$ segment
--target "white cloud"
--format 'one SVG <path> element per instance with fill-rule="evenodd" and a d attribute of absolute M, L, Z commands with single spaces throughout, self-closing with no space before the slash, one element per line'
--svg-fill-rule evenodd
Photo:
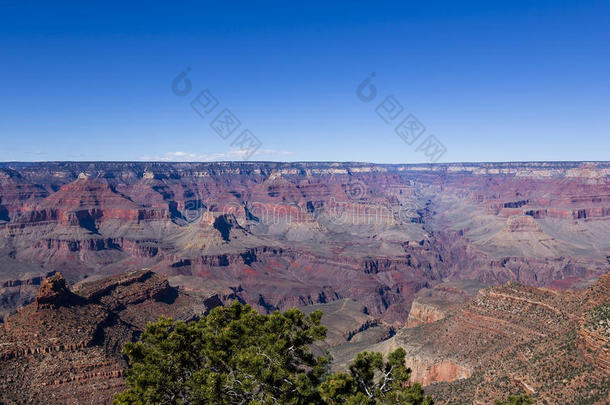
<path fill-rule="evenodd" d="M 191 161 L 211 162 L 212 161 L 222 161 L 241 160 L 250 152 L 246 149 L 231 149 L 224 153 L 200 154 L 181 151 L 168 152 L 155 156 L 144 156 L 139 158 L 140 161 L 155 161 L 168 162 Z M 293 155 L 295 152 L 270 149 L 259 149 L 250 156 L 248 160 L 254 160 L 253 158 L 257 156 L 262 156 L 269 158 L 280 156 L 286 156 Z"/>

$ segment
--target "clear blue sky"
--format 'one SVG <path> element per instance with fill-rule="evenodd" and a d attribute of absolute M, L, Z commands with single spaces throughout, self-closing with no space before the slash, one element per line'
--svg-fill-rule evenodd
<path fill-rule="evenodd" d="M 208 126 L 213 116 L 201 118 L 189 107 L 190 100 L 206 87 L 220 102 L 218 109 L 229 108 L 241 122 L 241 129 L 250 129 L 263 144 L 251 160 L 323 161 L 426 162 L 426 155 L 404 142 L 376 115 L 375 106 L 390 94 L 404 106 L 404 114 L 412 113 L 436 136 L 448 149 L 439 161 L 610 160 L 610 1 L 514 1 L 284 2 L 191 1 L 141 2 L 41 2 L 0 0 L 0 160 L 189 160 L 240 159 L 230 141 L 221 138 Z M 367 104 L 356 97 L 356 86 L 373 71 L 378 98 Z M 188 96 L 177 96 L 171 90 L 172 80 L 188 66 L 193 90 Z"/>

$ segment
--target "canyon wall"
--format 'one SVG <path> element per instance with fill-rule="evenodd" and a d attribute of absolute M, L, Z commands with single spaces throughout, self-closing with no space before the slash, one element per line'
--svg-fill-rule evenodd
<path fill-rule="evenodd" d="M 428 165 L 380 165 L 361 163 L 313 163 L 234 162 L 202 163 L 59 162 L 55 163 L 0 163 L 0 285 L 38 277 L 60 270 L 71 283 L 93 277 L 101 277 L 143 267 L 168 276 L 171 282 L 189 290 L 216 294 L 227 299 L 241 299 L 265 311 L 353 298 L 378 320 L 398 328 L 405 324 L 416 292 L 447 281 L 474 280 L 493 285 L 511 280 L 539 286 L 570 279 L 582 283 L 608 271 L 610 263 L 610 183 L 608 162 L 442 164 Z M 34 299 L 35 289 L 11 287 L 0 290 L 0 306 L 5 314 Z"/>

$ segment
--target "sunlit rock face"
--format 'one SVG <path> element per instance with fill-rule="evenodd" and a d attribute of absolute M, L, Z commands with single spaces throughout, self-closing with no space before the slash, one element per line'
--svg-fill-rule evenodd
<path fill-rule="evenodd" d="M 0 165 L 0 313 L 7 314 L 35 298 L 41 277 L 60 270 L 69 283 L 145 267 L 168 276 L 171 283 L 192 291 L 216 294 L 224 300 L 239 298 L 264 311 L 321 303 L 350 298 L 362 304 L 372 317 L 396 328 L 406 324 L 416 292 L 448 281 L 473 280 L 491 285 L 513 280 L 536 286 L 586 285 L 588 280 L 608 271 L 610 252 L 610 165 L 606 163 L 504 163 L 415 165 L 380 165 L 360 163 L 267 163 L 256 162 L 194 163 L 6 163 Z M 425 323 L 443 316 L 415 304 Z"/>

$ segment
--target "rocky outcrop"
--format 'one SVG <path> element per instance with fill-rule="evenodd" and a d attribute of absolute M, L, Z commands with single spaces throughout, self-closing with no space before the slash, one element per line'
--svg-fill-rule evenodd
<path fill-rule="evenodd" d="M 436 383 L 450 382 L 471 377 L 471 369 L 455 363 L 450 360 L 436 360 L 424 359 L 416 357 L 406 357 L 405 362 L 412 371 L 411 377 L 412 381 L 416 381 L 425 386 Z"/>
<path fill-rule="evenodd" d="M 575 403 L 586 398 L 588 403 L 604 403 L 609 394 L 608 349 L 608 317 L 610 305 L 610 276 L 604 274 L 593 286 L 581 291 L 560 291 L 527 287 L 513 282 L 500 286 L 480 290 L 477 295 L 457 308 L 448 316 L 436 322 L 399 330 L 393 338 L 372 348 L 387 352 L 402 346 L 407 352 L 407 363 L 414 371 L 413 377 L 428 385 L 427 391 L 440 403 L 491 403 L 508 392 L 530 393 L 540 403 Z"/>
<path fill-rule="evenodd" d="M 524 215 L 526 216 L 511 216 L 507 219 L 506 228 L 507 232 L 542 232 L 536 221 L 532 216 Z"/>
<path fill-rule="evenodd" d="M 431 288 L 425 288 L 416 293 L 415 298 L 412 304 L 407 321 L 406 326 L 408 328 L 414 327 L 438 321 L 457 311 L 464 303 L 475 295 L 485 285 L 473 280 L 453 282 L 445 282 L 437 285 Z"/>
<path fill-rule="evenodd" d="M 43 403 L 54 404 L 109 403 L 115 393 L 123 389 L 126 364 L 120 350 L 124 343 L 135 339 L 144 329 L 147 323 L 155 320 L 162 315 L 185 320 L 194 319 L 219 303 L 217 297 L 200 297 L 186 294 L 170 286 L 165 279 L 147 270 L 141 270 L 94 281 L 84 282 L 75 287 L 76 293 L 71 291 L 62 275 L 58 273 L 44 280 L 35 302 L 22 308 L 16 314 L 10 315 L 0 330 L 0 403 Z"/>
<path fill-rule="evenodd" d="M 64 277 L 61 273 L 56 273 L 43 281 L 38 293 L 38 295 L 35 302 L 37 309 L 48 308 L 56 308 L 62 306 L 66 306 L 76 304 L 82 299 L 71 292 Z"/>
<path fill-rule="evenodd" d="M 413 327 L 418 326 L 424 324 L 435 322 L 446 317 L 447 313 L 437 306 L 430 304 L 423 303 L 415 300 L 412 304 L 407 321 L 407 327 Z"/>

